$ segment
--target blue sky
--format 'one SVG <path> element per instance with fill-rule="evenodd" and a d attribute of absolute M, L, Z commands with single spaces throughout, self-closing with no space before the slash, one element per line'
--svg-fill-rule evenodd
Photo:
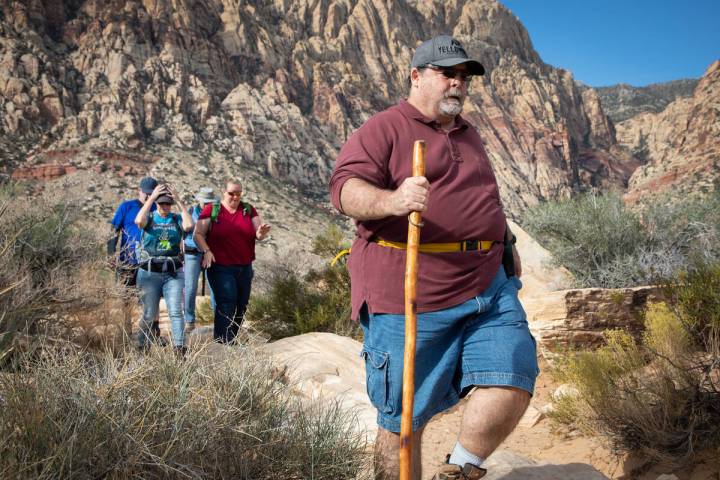
<path fill-rule="evenodd" d="M 576 79 L 592 86 L 604 86 L 622 83 L 638 86 L 684 78 L 699 78 L 714 60 L 720 59 L 720 0 L 603 0 L 599 1 L 567 0 L 499 0 L 517 16 L 529 33 L 533 45 L 545 63 L 572 71 Z"/>

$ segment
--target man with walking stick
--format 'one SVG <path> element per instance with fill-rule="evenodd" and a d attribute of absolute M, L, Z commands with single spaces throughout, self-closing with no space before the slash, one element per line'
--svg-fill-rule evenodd
<path fill-rule="evenodd" d="M 356 220 L 357 234 L 348 263 L 351 278 L 352 316 L 360 321 L 364 331 L 364 355 L 369 398 L 378 411 L 378 433 L 375 446 L 376 479 L 396 479 L 401 475 L 399 462 L 405 325 L 403 292 L 409 213 L 423 213 L 418 259 L 416 352 L 414 360 L 414 403 L 411 441 L 412 473 L 405 478 L 421 479 L 420 444 L 423 427 L 436 414 L 450 408 L 477 386 L 466 405 L 457 443 L 434 479 L 481 479 L 486 472 L 481 465 L 515 427 L 529 403 L 538 371 L 535 346 L 518 296 L 521 269 L 512 234 L 505 219 L 496 180 L 479 134 L 460 114 L 472 77 L 485 73 L 480 63 L 468 57 L 460 42 L 444 34 L 420 44 L 413 57 L 410 72 L 410 92 L 406 100 L 372 117 L 349 139 L 340 152 L 330 183 L 332 203 L 338 210 Z M 414 140 L 425 140 L 425 176 L 412 176 L 412 153 Z"/>

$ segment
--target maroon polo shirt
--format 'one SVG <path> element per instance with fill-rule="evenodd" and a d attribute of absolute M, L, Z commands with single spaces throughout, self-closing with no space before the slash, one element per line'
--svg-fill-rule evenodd
<path fill-rule="evenodd" d="M 507 225 L 496 180 L 478 132 L 460 116 L 449 133 L 441 129 L 438 123 L 425 117 L 407 101 L 402 102 L 372 117 L 354 133 L 341 150 L 330 180 L 330 192 L 333 205 L 342 212 L 340 193 L 345 182 L 351 178 L 359 178 L 383 189 L 395 190 L 412 172 L 412 153 L 414 140 L 426 140 L 426 176 L 430 183 L 429 205 L 423 216 L 424 226 L 421 230 L 421 243 L 451 242 L 466 240 L 488 240 L 502 242 Z M 352 318 L 356 320 L 360 309 L 365 302 L 373 313 L 404 313 L 404 279 L 406 251 L 382 246 L 369 240 L 379 237 L 386 240 L 407 242 L 408 217 L 387 217 L 379 220 L 356 221 L 357 233 L 348 262 L 351 279 Z M 419 312 L 433 311 L 457 305 L 479 294 L 488 287 L 500 267 L 503 247 L 500 242 L 487 251 L 440 253 L 419 253 L 417 303 Z"/>

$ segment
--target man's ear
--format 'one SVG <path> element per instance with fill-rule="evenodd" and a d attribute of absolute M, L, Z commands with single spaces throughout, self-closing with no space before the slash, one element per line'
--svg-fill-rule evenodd
<path fill-rule="evenodd" d="M 410 78 L 411 87 L 417 87 L 418 85 L 420 74 L 420 70 L 416 68 L 411 69 Z"/>

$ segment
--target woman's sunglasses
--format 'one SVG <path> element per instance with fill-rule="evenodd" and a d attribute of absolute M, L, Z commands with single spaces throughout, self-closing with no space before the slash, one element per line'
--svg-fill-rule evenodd
<path fill-rule="evenodd" d="M 226 193 L 230 196 L 234 198 L 239 198 L 242 194 L 242 192 L 232 192 L 226 191 Z"/>

